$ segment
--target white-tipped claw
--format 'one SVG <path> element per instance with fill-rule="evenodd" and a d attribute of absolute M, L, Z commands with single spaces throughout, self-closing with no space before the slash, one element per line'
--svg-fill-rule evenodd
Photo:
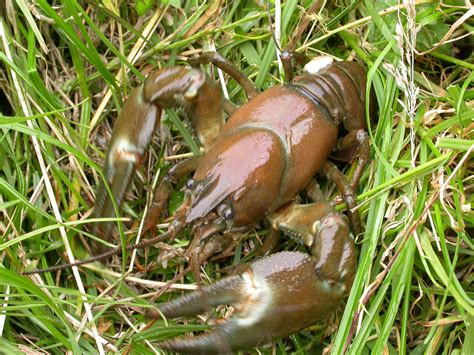
<path fill-rule="evenodd" d="M 338 287 L 328 287 L 326 280 L 321 279 L 316 270 L 316 259 L 301 252 L 280 252 L 253 263 L 249 270 L 240 275 L 227 277 L 212 285 L 201 288 L 192 293 L 158 306 L 160 312 L 154 311 L 148 316 L 159 319 L 163 315 L 170 318 L 193 316 L 205 312 L 218 305 L 228 304 L 234 307 L 235 311 L 229 318 L 219 321 L 210 332 L 195 336 L 167 340 L 157 344 L 161 349 L 173 352 L 203 354 L 220 353 L 231 353 L 235 351 L 265 345 L 308 326 L 332 313 L 343 297 Z"/>

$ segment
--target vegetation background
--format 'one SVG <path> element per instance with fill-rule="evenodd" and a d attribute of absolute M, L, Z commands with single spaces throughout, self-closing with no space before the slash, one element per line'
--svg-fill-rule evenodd
<path fill-rule="evenodd" d="M 68 270 L 28 277 L 18 275 L 24 269 L 41 268 L 67 262 L 66 252 L 85 259 L 95 190 L 114 120 L 131 88 L 139 84 L 153 68 L 184 63 L 189 57 L 214 48 L 238 66 L 262 90 L 283 81 L 283 74 L 278 65 L 275 41 L 310 57 L 325 53 L 341 60 L 359 60 L 369 68 L 369 81 L 376 94 L 379 110 L 376 124 L 370 127 L 372 160 L 364 175 L 357 195 L 366 232 L 356 238 L 359 255 L 358 273 L 347 301 L 331 319 L 254 352 L 263 353 L 410 353 L 474 354 L 474 266 L 473 161 L 473 58 L 474 7 L 468 0 L 366 1 L 203 1 L 35 0 L 6 0 L 0 3 L 0 258 L 0 349 L 6 353 L 95 353 L 99 351 L 146 354 L 159 351 L 153 344 L 160 340 L 208 328 L 200 319 L 151 323 L 143 317 L 144 308 L 195 287 L 191 274 L 175 280 L 186 264 L 181 258 L 172 259 L 166 269 L 157 260 L 159 249 L 140 251 L 134 260 L 117 258 L 106 267 L 98 263 L 80 268 L 80 274 Z M 129 193 L 124 211 L 125 232 L 121 238 L 133 241 L 153 184 L 174 162 L 200 150 L 176 111 L 168 111 Z M 205 279 L 210 282 L 226 274 L 223 270 L 252 260 L 267 231 L 261 226 L 245 236 L 230 257 L 209 262 L 204 266 Z M 246 102 L 241 89 L 231 80 L 224 77 L 223 84 L 233 102 Z M 302 248 L 282 237 L 280 251 Z M 333 186 L 320 181 L 328 199 L 336 198 Z M 170 244 L 174 247 L 186 247 L 190 237 L 186 235 Z M 180 203 L 180 182 L 170 204 L 170 210 Z M 162 293 L 164 287 L 171 279 L 173 292 Z M 269 23 L 267 6 L 274 20 Z M 351 167 L 347 166 L 344 173 L 351 175 Z M 212 68 L 209 75 L 218 76 Z"/>

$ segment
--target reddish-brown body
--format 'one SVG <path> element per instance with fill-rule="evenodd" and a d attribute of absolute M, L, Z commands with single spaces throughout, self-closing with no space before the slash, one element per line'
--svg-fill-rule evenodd
<path fill-rule="evenodd" d="M 166 203 L 173 189 L 171 183 L 180 177 L 195 173 L 186 185 L 184 200 L 165 234 L 138 244 L 143 247 L 175 236 L 189 225 L 194 236 L 187 253 L 196 279 L 200 279 L 200 265 L 211 256 L 232 247 L 232 237 L 265 218 L 272 231 L 281 230 L 310 249 L 310 255 L 299 252 L 280 252 L 250 265 L 249 271 L 237 276 L 225 278 L 212 285 L 159 306 L 161 312 L 152 315 L 171 317 L 193 315 L 219 304 L 232 304 L 236 309 L 234 315 L 206 335 L 162 342 L 159 346 L 170 351 L 197 353 L 228 352 L 263 344 L 292 333 L 330 314 L 350 288 L 355 274 L 356 258 L 348 221 L 329 203 L 323 200 L 312 178 L 319 172 L 335 182 L 348 208 L 348 215 L 354 232 L 360 232 L 354 189 L 368 160 L 368 137 L 365 131 L 366 81 L 364 69 L 357 64 L 348 62 L 331 64 L 318 73 L 300 75 L 288 84 L 274 87 L 258 94 L 251 83 L 218 53 L 206 53 L 194 61 L 195 68 L 177 66 L 156 71 L 149 76 L 142 87 L 135 89 L 125 104 L 113 133 L 104 168 L 105 177 L 119 206 L 133 174 L 151 140 L 153 128 L 157 126 L 163 108 L 180 107 L 186 112 L 204 149 L 204 155 L 181 162 L 172 168 L 157 187 L 152 205 L 145 219 L 145 230 L 151 229 L 166 209 Z M 221 68 L 242 86 L 250 100 L 237 110 L 223 99 L 219 87 L 197 65 L 210 62 Z M 112 201 L 103 183 L 97 194 L 96 217 L 108 217 L 116 215 Z M 359 155 L 351 182 L 327 158 L 337 149 L 344 160 L 349 161 Z M 95 226 L 94 233 L 105 240 L 112 239 L 113 223 L 102 223 Z M 297 197 L 305 188 L 312 203 L 301 206 L 297 202 Z M 227 123 L 223 122 L 225 105 L 233 113 Z M 341 129 L 348 134 L 339 139 Z M 100 257 L 116 253 L 110 250 Z"/>
<path fill-rule="evenodd" d="M 206 215 L 226 198 L 230 199 L 235 210 L 234 223 L 238 226 L 250 224 L 261 219 L 266 215 L 288 202 L 307 185 L 321 167 L 337 143 L 338 133 L 338 126 L 308 98 L 289 86 L 276 86 L 260 94 L 236 111 L 223 128 L 220 136 L 210 148 L 194 175 L 195 181 L 208 181 L 212 186 L 211 192 L 194 204 L 190 215 L 188 215 L 187 222 Z"/>

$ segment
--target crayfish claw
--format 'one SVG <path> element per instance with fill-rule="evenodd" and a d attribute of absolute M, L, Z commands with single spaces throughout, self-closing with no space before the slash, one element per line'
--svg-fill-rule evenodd
<path fill-rule="evenodd" d="M 199 289 L 189 294 L 183 296 L 174 300 L 163 304 L 158 307 L 159 312 L 164 316 L 168 318 L 173 318 L 190 316 L 194 316 L 200 313 L 209 311 L 212 307 L 225 304 L 234 305 L 238 304 L 241 300 L 242 296 L 238 291 L 242 284 L 243 279 L 239 276 L 229 276 L 211 285 Z"/>
<path fill-rule="evenodd" d="M 231 276 L 223 279 L 214 284 L 202 288 L 174 300 L 158 306 L 158 310 L 151 310 L 147 312 L 147 317 L 156 319 L 162 316 L 169 318 L 192 316 L 209 311 L 212 307 L 225 304 L 234 305 L 236 306 L 242 302 L 243 296 L 240 290 L 244 285 L 244 279 L 240 276 Z M 174 352 L 183 353 L 201 353 L 205 354 L 214 353 L 231 353 L 234 344 L 229 343 L 230 341 L 228 331 L 234 328 L 231 321 L 226 321 L 225 324 L 218 326 L 210 333 L 190 338 L 182 338 L 164 341 L 157 344 L 161 349 Z"/>
<path fill-rule="evenodd" d="M 175 353 L 209 354 L 232 354 L 233 351 L 227 339 L 227 335 L 221 331 L 212 331 L 211 333 L 194 337 L 185 338 L 163 341 L 157 344 L 158 347 L 163 350 Z"/>
<path fill-rule="evenodd" d="M 215 306 L 225 304 L 232 305 L 235 309 L 230 317 L 218 323 L 209 333 L 193 337 L 173 339 L 161 342 L 156 345 L 165 350 L 183 353 L 225 353 L 265 345 L 310 325 L 332 313 L 344 295 L 344 288 L 330 284 L 317 273 L 317 260 L 309 255 L 298 252 L 280 252 L 253 263 L 249 270 L 239 275 L 227 277 L 212 285 L 204 287 L 170 302 L 158 306 L 159 310 L 149 316 L 159 318 L 160 312 L 163 316 L 173 318 L 185 316 L 193 316 L 206 311 Z"/>

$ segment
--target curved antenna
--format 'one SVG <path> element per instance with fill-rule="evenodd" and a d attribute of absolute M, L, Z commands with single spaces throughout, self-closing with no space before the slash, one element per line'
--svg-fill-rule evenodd
<path fill-rule="evenodd" d="M 119 255 L 123 252 L 121 248 L 114 249 L 109 249 L 104 252 L 84 260 L 80 260 L 73 263 L 67 264 L 63 264 L 43 269 L 40 269 L 22 272 L 21 274 L 24 275 L 40 274 L 48 272 L 53 272 L 70 268 L 75 266 L 79 266 L 108 258 L 114 255 Z M 148 239 L 144 240 L 139 243 L 132 245 L 127 245 L 123 251 L 132 251 L 136 249 L 143 249 L 149 246 L 151 246 L 170 238 L 172 238 L 183 228 L 178 226 L 177 228 L 172 224 L 165 233 L 161 235 Z"/>

